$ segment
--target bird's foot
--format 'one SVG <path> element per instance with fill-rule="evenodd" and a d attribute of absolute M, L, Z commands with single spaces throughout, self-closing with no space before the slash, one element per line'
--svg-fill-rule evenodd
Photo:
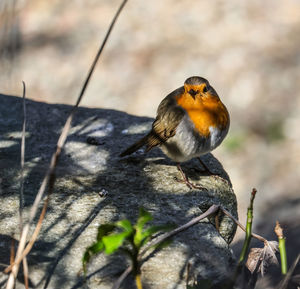
<path fill-rule="evenodd" d="M 230 182 L 226 179 L 219 175 L 213 174 L 215 175 L 210 176 L 212 177 L 216 180 L 218 180 L 230 186 Z"/>
<path fill-rule="evenodd" d="M 195 189 L 202 190 L 206 190 L 206 188 L 200 185 L 197 185 L 190 182 L 187 178 L 181 179 L 180 179 L 176 177 L 174 177 L 174 180 L 180 183 L 186 184 L 189 189 Z"/>
<path fill-rule="evenodd" d="M 193 189 L 206 190 L 203 186 L 199 185 L 196 185 L 192 183 L 188 180 L 188 178 L 184 172 L 183 171 L 179 163 L 177 163 L 177 167 L 182 176 L 182 179 L 179 179 L 176 177 L 173 178 L 178 182 L 186 184 L 190 189 Z"/>

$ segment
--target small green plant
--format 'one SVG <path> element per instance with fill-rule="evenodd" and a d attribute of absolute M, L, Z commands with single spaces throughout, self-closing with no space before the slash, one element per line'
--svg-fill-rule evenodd
<path fill-rule="evenodd" d="M 141 261 L 139 256 L 142 247 L 151 240 L 156 233 L 170 230 L 174 226 L 168 225 L 152 226 L 145 228 L 146 223 L 147 223 L 153 219 L 152 215 L 144 209 L 140 207 L 138 219 L 135 225 L 132 225 L 130 221 L 126 219 L 113 223 L 100 225 L 98 229 L 97 241 L 87 248 L 83 257 L 83 267 L 85 274 L 87 265 L 91 258 L 93 256 L 101 252 L 104 252 L 109 255 L 114 253 L 117 251 L 125 253 L 130 258 L 132 265 L 132 273 L 134 274 L 137 288 L 142 289 L 141 277 L 141 273 L 140 269 L 141 265 Z M 159 243 L 159 244 L 154 245 L 154 248 L 159 248 L 166 244 Z"/>
<path fill-rule="evenodd" d="M 240 256 L 238 264 L 238 266 L 241 266 L 242 263 L 244 263 L 248 254 L 250 243 L 252 236 L 252 231 L 253 211 L 253 204 L 256 194 L 256 189 L 253 189 L 251 194 L 250 203 L 250 204 L 247 210 L 247 214 L 246 233 L 245 240 L 243 244 L 242 250 Z"/>
<path fill-rule="evenodd" d="M 278 221 L 276 223 L 275 230 L 274 230 L 278 238 L 279 245 L 278 246 L 280 254 L 281 260 L 281 269 L 282 275 L 286 275 L 287 273 L 287 259 L 285 242 L 285 238 L 283 234 L 283 230 L 280 225 Z"/>

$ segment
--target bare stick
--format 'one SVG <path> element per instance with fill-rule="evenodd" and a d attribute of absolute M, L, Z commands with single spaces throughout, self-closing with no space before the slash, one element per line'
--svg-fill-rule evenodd
<path fill-rule="evenodd" d="M 113 289 L 118 289 L 122 283 L 131 272 L 132 272 L 133 268 L 132 266 L 129 266 L 122 274 L 114 284 L 112 288 Z"/>
<path fill-rule="evenodd" d="M 107 32 L 100 48 L 91 66 L 85 81 L 78 97 L 77 101 L 75 105 L 72 109 L 68 118 L 67 119 L 57 143 L 57 148 L 55 152 L 52 156 L 49 168 L 44 178 L 40 188 L 31 209 L 29 219 L 27 223 L 24 227 L 21 235 L 16 258 L 17 262 L 13 265 L 7 284 L 6 289 L 13 289 L 18 271 L 19 267 L 19 260 L 22 260 L 21 256 L 22 256 L 30 226 L 37 212 L 39 204 L 44 194 L 46 186 L 51 178 L 54 180 L 55 178 L 55 170 L 58 160 L 59 156 L 64 145 L 69 131 L 74 114 L 84 94 L 96 65 L 103 50 L 114 25 L 120 13 L 128 0 L 124 0 L 121 4 L 114 17 L 111 23 Z"/>
<path fill-rule="evenodd" d="M 31 238 L 26 247 L 23 251 L 21 256 L 12 264 L 5 269 L 4 271 L 5 273 L 9 273 L 12 269 L 13 265 L 19 265 L 23 258 L 25 258 L 28 253 L 29 253 L 33 246 L 35 241 L 36 241 L 38 234 L 41 228 L 42 222 L 44 218 L 48 204 L 49 200 L 49 194 L 48 196 L 45 200 L 44 205 L 37 224 Z"/>
<path fill-rule="evenodd" d="M 15 240 L 12 236 L 11 240 L 10 255 L 10 264 L 13 264 L 14 263 L 15 255 Z"/>
<path fill-rule="evenodd" d="M 215 213 L 219 210 L 220 206 L 218 205 L 212 205 L 209 209 L 199 216 L 194 218 L 187 223 L 175 229 L 160 236 L 153 240 L 153 242 L 150 242 L 141 253 L 140 256 L 144 255 L 150 248 L 158 244 L 183 231 L 193 226 L 199 222 L 201 220 Z"/>
<path fill-rule="evenodd" d="M 297 265 L 300 260 L 300 255 L 299 253 L 292 265 L 287 273 L 287 274 L 284 275 L 284 279 L 282 280 L 276 288 L 277 289 L 286 289 L 289 284 L 290 279 L 291 279 L 295 269 Z"/>
<path fill-rule="evenodd" d="M 244 232 L 246 232 L 246 228 L 236 219 L 226 210 L 224 208 L 220 207 L 220 210 L 226 215 L 232 219 Z M 253 233 L 251 233 L 251 236 L 265 243 L 268 241 L 263 237 L 257 234 Z"/>
<path fill-rule="evenodd" d="M 20 227 L 20 231 L 22 231 L 23 225 L 23 218 L 22 214 L 24 203 L 24 173 L 25 153 L 25 143 L 26 123 L 26 106 L 25 102 L 26 92 L 26 86 L 24 81 L 22 81 L 23 87 L 23 125 L 22 129 L 21 148 L 21 171 L 20 190 L 19 209 Z"/>
<path fill-rule="evenodd" d="M 23 261 L 23 268 L 24 280 L 25 288 L 28 289 L 29 289 L 29 283 L 28 279 L 29 273 L 28 267 L 27 258 L 24 258 Z"/>
<path fill-rule="evenodd" d="M 21 150 L 21 172 L 20 189 L 19 210 L 19 219 L 20 233 L 22 232 L 23 226 L 23 217 L 24 197 L 24 175 L 25 155 L 25 143 L 26 123 L 26 118 L 27 120 L 26 111 L 26 105 L 25 101 L 26 95 L 26 86 L 24 81 L 22 81 L 23 87 L 23 125 L 22 129 Z M 28 265 L 27 260 L 25 257 L 23 260 L 23 266 L 24 278 L 25 288 L 27 289 L 29 288 L 28 275 Z"/>

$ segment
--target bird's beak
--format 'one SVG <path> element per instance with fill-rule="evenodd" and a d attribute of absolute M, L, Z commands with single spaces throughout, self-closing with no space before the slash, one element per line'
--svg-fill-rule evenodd
<path fill-rule="evenodd" d="M 192 96 L 195 101 L 195 97 L 197 93 L 195 90 L 191 89 L 190 89 L 188 93 Z"/>

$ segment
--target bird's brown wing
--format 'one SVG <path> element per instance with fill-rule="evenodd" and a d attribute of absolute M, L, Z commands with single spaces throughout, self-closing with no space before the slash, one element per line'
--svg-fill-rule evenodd
<path fill-rule="evenodd" d="M 146 151 L 148 151 L 154 147 L 163 143 L 169 138 L 175 135 L 177 127 L 185 113 L 183 109 L 177 105 L 176 101 L 176 97 L 184 92 L 183 86 L 171 93 L 163 99 L 158 108 L 157 113 L 157 117 L 153 123 L 151 131 L 145 136 L 132 145 L 119 155 L 122 157 L 131 154 L 139 149 L 146 144 Z"/>
<path fill-rule="evenodd" d="M 185 113 L 185 112 L 181 107 L 177 105 L 176 100 L 177 96 L 183 93 L 183 86 L 166 96 L 160 104 L 157 110 L 157 117 L 153 123 L 151 132 L 147 136 L 147 152 L 154 147 L 163 143 L 171 137 L 175 135 L 177 127 L 181 121 Z"/>

